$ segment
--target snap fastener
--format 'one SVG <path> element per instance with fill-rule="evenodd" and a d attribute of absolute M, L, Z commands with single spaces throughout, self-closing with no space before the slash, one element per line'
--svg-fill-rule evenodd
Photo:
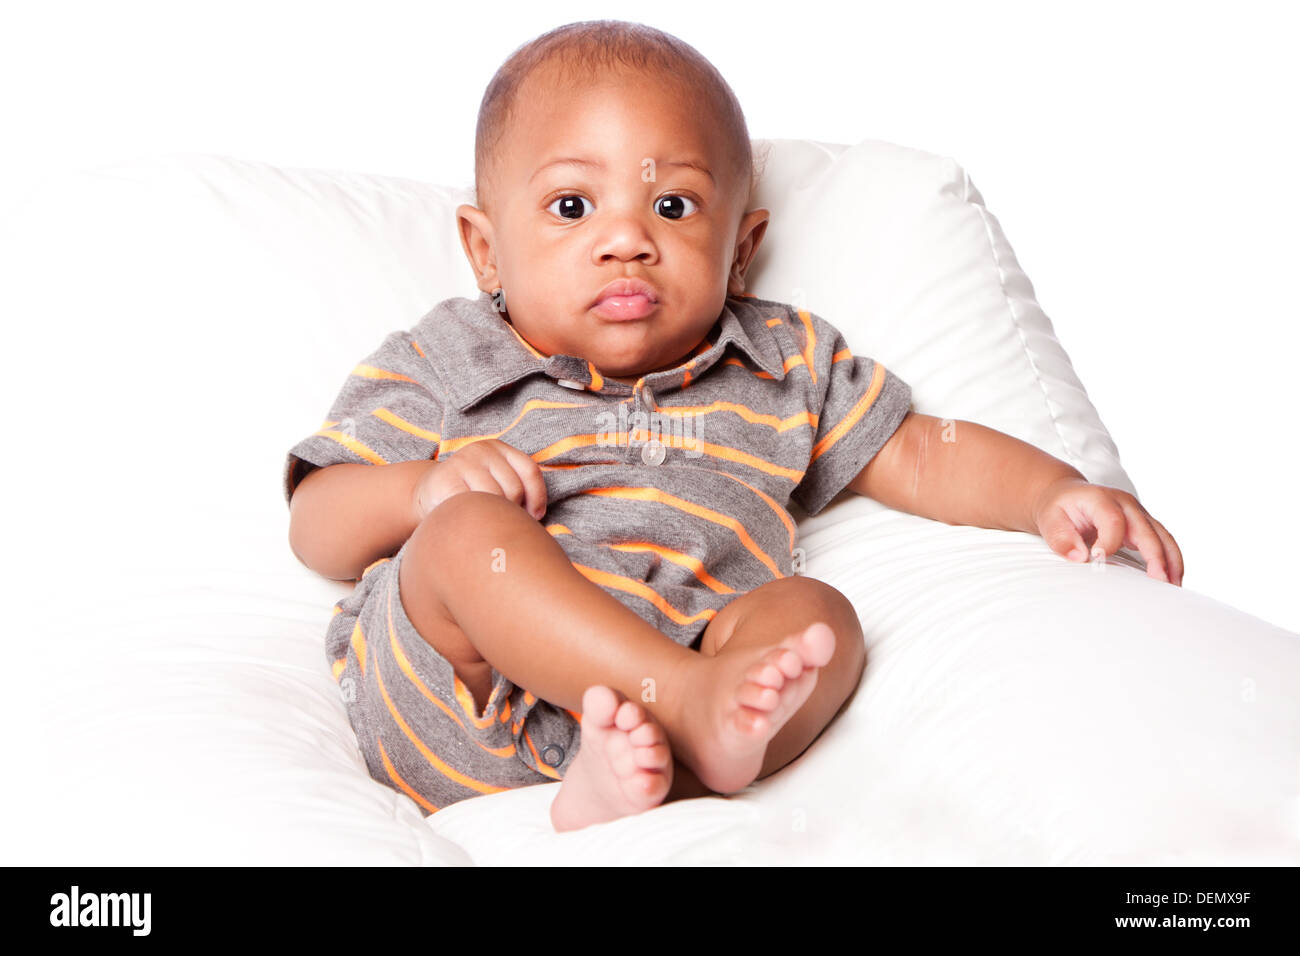
<path fill-rule="evenodd" d="M 664 446 L 656 439 L 652 439 L 643 446 L 641 454 L 642 459 L 645 464 L 656 466 L 660 464 L 665 460 L 666 454 Z"/>
<path fill-rule="evenodd" d="M 586 390 L 586 385 L 580 382 L 567 379 L 561 378 L 557 380 L 557 384 L 575 390 Z"/>
<path fill-rule="evenodd" d="M 550 744 L 542 749 L 541 754 L 541 760 L 547 765 L 553 767 L 557 767 L 563 762 L 565 754 L 564 750 L 560 745 Z"/>

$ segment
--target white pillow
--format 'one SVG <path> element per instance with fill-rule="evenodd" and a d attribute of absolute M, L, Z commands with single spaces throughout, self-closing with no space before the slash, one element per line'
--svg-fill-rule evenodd
<path fill-rule="evenodd" d="M 1137 493 L 1117 460 L 1119 456 L 993 215 L 963 169 L 950 159 L 870 139 L 853 146 L 798 140 L 771 140 L 773 174 L 763 179 L 754 202 L 773 211 L 773 220 L 756 258 L 751 291 L 764 298 L 801 302 L 840 328 L 854 352 L 878 359 L 912 386 L 914 411 L 972 421 L 1022 439 L 1078 468 L 1091 481 Z"/>
<path fill-rule="evenodd" d="M 460 852 L 423 825 L 410 800 L 368 779 L 327 666 L 322 641 L 330 607 L 351 585 L 325 581 L 299 564 L 289 551 L 280 473 L 287 448 L 316 428 L 350 368 L 391 330 L 409 328 L 441 298 L 477 294 L 452 214 L 468 192 L 408 180 L 270 165 L 215 156 L 179 155 L 126 161 L 51 181 L 11 213 L 1 237 L 6 354 L 16 357 L 3 383 L 15 477 L 5 569 L 17 583 L 14 653 L 38 679 L 1 694 L 16 726 L 43 730 L 16 734 L 23 776 L 10 799 L 28 801 L 30 862 L 112 863 L 459 860 Z M 774 213 L 749 289 L 759 296 L 803 303 L 842 329 L 854 350 L 878 359 L 911 384 L 917 411 L 966 418 L 1008 432 L 1071 462 L 1093 480 L 1131 490 L 1106 434 L 993 219 L 959 167 L 950 161 L 870 140 L 852 147 L 776 139 L 757 200 Z M 878 504 L 859 498 L 829 508 L 806 523 L 828 528 Z M 101 826 L 67 827 L 91 806 Z"/>

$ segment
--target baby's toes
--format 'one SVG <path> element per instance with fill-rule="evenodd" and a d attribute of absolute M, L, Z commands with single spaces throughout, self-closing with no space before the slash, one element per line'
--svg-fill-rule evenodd
<path fill-rule="evenodd" d="M 627 732 L 635 729 L 647 720 L 647 716 L 641 706 L 629 700 L 624 700 L 614 715 L 614 725 L 620 730 Z"/>
<path fill-rule="evenodd" d="M 592 685 L 587 688 L 582 698 L 582 711 L 584 728 L 590 730 L 594 728 L 608 728 L 613 726 L 616 712 L 620 705 L 619 696 L 612 688 L 601 685 Z"/>
<path fill-rule="evenodd" d="M 665 742 L 652 745 L 635 747 L 633 751 L 634 759 L 638 768 L 642 770 L 655 771 L 662 771 L 668 764 L 671 759 L 671 751 Z"/>
<path fill-rule="evenodd" d="M 644 720 L 627 733 L 628 742 L 632 747 L 637 766 L 642 769 L 659 770 L 666 766 L 671 758 L 671 752 L 665 732 L 657 722 L 645 715 Z"/>
<path fill-rule="evenodd" d="M 666 735 L 661 726 L 655 720 L 647 719 L 628 732 L 628 738 L 631 744 L 636 747 L 650 747 L 667 741 Z"/>
<path fill-rule="evenodd" d="M 750 680 L 742 684 L 736 695 L 736 701 L 747 707 L 763 711 L 769 711 L 774 709 L 780 704 L 781 696 L 777 688 L 762 686 Z"/>
<path fill-rule="evenodd" d="M 774 659 L 770 662 L 781 671 L 785 677 L 793 679 L 801 676 L 807 665 L 802 656 L 793 650 L 787 648 L 774 655 Z"/>
<path fill-rule="evenodd" d="M 836 642 L 835 632 L 824 622 L 814 622 L 800 636 L 801 655 L 805 664 L 814 667 L 822 667 L 828 664 L 834 653 Z"/>
<path fill-rule="evenodd" d="M 605 753 L 608 764 L 616 777 L 625 778 L 635 774 L 638 769 L 636 750 L 627 739 L 627 735 L 616 731 L 610 734 L 605 746 Z"/>
<path fill-rule="evenodd" d="M 743 675 L 746 682 L 779 690 L 784 684 L 787 678 L 785 671 L 777 663 L 773 654 L 768 654 L 748 668 Z"/>

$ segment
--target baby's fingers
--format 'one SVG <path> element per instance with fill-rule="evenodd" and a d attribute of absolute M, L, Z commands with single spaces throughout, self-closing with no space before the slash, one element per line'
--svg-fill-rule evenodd
<path fill-rule="evenodd" d="M 1119 550 L 1125 538 L 1130 521 L 1121 503 L 1117 503 L 1116 498 L 1107 493 L 1098 497 L 1090 510 L 1090 515 L 1097 530 L 1097 534 L 1092 551 L 1094 556 L 1100 548 L 1103 555 L 1109 555 Z"/>
<path fill-rule="evenodd" d="M 1126 542 L 1132 542 L 1131 546 L 1139 550 L 1147 564 L 1148 574 L 1160 580 L 1173 583 L 1169 571 L 1169 563 L 1165 551 L 1165 543 L 1152 526 L 1152 520 L 1134 500 L 1121 498 L 1120 500 L 1127 522 Z"/>
<path fill-rule="evenodd" d="M 525 497 L 524 484 L 506 459 L 491 460 L 487 465 L 487 469 L 495 480 L 499 487 L 502 496 L 521 506 L 525 506 Z"/>
<path fill-rule="evenodd" d="M 467 467 L 460 470 L 460 477 L 465 486 L 472 491 L 478 491 L 509 498 L 510 496 L 506 489 L 502 488 L 499 481 L 489 465 L 477 464 L 473 467 Z"/>
<path fill-rule="evenodd" d="M 1167 569 L 1170 582 L 1178 586 L 1182 586 L 1184 570 L 1183 558 L 1180 550 L 1173 537 L 1161 523 L 1148 514 L 1147 517 L 1157 534 L 1161 539 L 1164 545 L 1164 551 L 1167 563 Z"/>
<path fill-rule="evenodd" d="M 510 446 L 502 445 L 505 459 L 522 488 L 523 499 L 517 499 L 534 518 L 540 520 L 546 512 L 548 505 L 546 484 L 540 467 L 535 460 L 523 452 Z"/>

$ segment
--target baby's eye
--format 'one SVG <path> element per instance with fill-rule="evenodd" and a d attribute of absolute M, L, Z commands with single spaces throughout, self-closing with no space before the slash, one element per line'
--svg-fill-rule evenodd
<path fill-rule="evenodd" d="M 695 206 L 694 201 L 688 197 L 675 194 L 671 194 L 661 197 L 656 204 L 657 210 L 667 218 L 676 220 L 690 214 Z M 688 203 L 693 209 L 681 212 L 680 203 Z"/>
<path fill-rule="evenodd" d="M 566 195 L 557 198 L 548 206 L 548 210 L 554 208 L 558 203 L 561 207 L 557 214 L 563 218 L 570 219 L 580 218 L 582 209 L 581 203 L 589 202 L 584 198 L 576 195 Z M 579 215 L 567 215 L 574 212 Z"/>
<path fill-rule="evenodd" d="M 666 218 L 677 220 L 689 215 L 696 209 L 695 201 L 683 195 L 671 194 L 661 197 L 656 203 L 656 210 Z M 582 217 L 583 204 L 589 204 L 588 200 L 575 194 L 571 194 L 558 197 L 547 208 L 554 211 L 558 217 L 574 220 Z M 683 202 L 690 208 L 682 209 Z"/>

